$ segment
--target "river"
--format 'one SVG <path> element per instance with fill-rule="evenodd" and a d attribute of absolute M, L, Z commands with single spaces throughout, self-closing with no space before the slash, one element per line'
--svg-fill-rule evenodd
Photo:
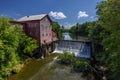
<path fill-rule="evenodd" d="M 57 62 L 57 58 L 58 54 L 53 54 L 48 57 L 44 59 L 39 60 L 35 60 L 31 61 L 26 64 L 25 65 L 22 69 L 18 74 L 16 74 L 9 76 L 7 80 L 87 80 L 83 78 L 80 76 L 83 74 L 79 73 L 71 72 L 71 67 L 65 66 L 66 65 L 61 65 L 58 63 Z"/>
<path fill-rule="evenodd" d="M 80 37 L 80 36 L 76 38 L 78 39 L 75 39 L 71 38 L 70 34 L 68 33 L 63 33 L 63 35 L 62 40 L 57 41 L 56 43 L 56 47 L 53 53 L 61 53 L 61 54 L 65 52 L 63 51 L 71 52 L 69 53 L 74 53 L 76 57 L 87 58 L 91 58 L 92 53 L 92 49 L 91 42 L 88 38 L 84 37 Z"/>
<path fill-rule="evenodd" d="M 83 78 L 80 76 L 83 74 L 79 73 L 71 72 L 71 67 L 65 66 L 66 65 L 61 65 L 56 62 L 57 60 L 57 56 L 60 54 L 51 54 L 51 55 L 47 57 L 44 59 L 36 59 L 29 62 L 24 65 L 24 66 L 19 73 L 15 74 L 12 75 L 7 78 L 7 80 L 87 80 Z M 64 33 L 64 39 L 69 39 L 69 40 L 73 39 L 67 34 L 69 33 Z"/>
<path fill-rule="evenodd" d="M 69 33 L 63 33 L 62 35 L 62 39 L 65 40 L 89 40 L 88 37 L 78 36 L 73 35 Z"/>

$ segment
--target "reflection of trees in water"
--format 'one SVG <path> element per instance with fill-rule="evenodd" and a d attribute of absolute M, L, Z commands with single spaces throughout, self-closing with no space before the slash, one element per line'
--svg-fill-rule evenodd
<path fill-rule="evenodd" d="M 78 38 L 79 37 L 74 34 L 70 34 L 72 33 L 69 34 L 72 39 L 76 39 L 77 41 Z"/>
<path fill-rule="evenodd" d="M 89 40 L 89 38 L 85 36 L 81 36 L 73 34 L 70 33 L 69 36 L 74 40 Z"/>
<path fill-rule="evenodd" d="M 70 33 L 63 33 L 62 35 L 62 39 L 65 40 L 72 40 L 73 38 L 68 34 Z"/>
<path fill-rule="evenodd" d="M 81 36 L 69 33 L 63 33 L 62 35 L 62 39 L 65 40 L 89 40 L 88 37 L 84 36 Z"/>

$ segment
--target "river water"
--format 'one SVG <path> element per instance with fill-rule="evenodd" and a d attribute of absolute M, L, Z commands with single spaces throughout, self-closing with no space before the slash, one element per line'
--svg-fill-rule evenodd
<path fill-rule="evenodd" d="M 86 80 L 86 79 L 81 77 L 82 74 L 80 73 L 71 72 L 71 67 L 66 66 L 58 64 L 56 61 L 57 61 L 57 56 L 60 54 L 52 54 L 48 57 L 47 57 L 44 59 L 33 60 L 25 64 L 24 66 L 18 74 L 15 74 L 8 77 L 7 80 Z M 69 40 L 74 40 L 67 34 L 69 33 L 64 33 L 64 37 L 62 38 Z"/>
<path fill-rule="evenodd" d="M 69 33 L 63 33 L 62 35 L 62 39 L 65 40 L 77 40 L 75 41 L 79 40 L 77 41 L 82 40 L 89 40 L 88 37 L 78 36 L 73 35 Z"/>
<path fill-rule="evenodd" d="M 35 60 L 31 61 L 26 64 L 25 65 L 22 69 L 18 74 L 16 74 L 9 76 L 7 80 L 86 80 L 85 78 L 81 77 L 83 75 L 80 73 L 71 72 L 71 67 L 70 67 L 63 65 L 62 65 L 57 62 L 57 58 L 58 54 L 53 54 L 48 57 L 44 59 L 39 60 Z"/>
<path fill-rule="evenodd" d="M 91 49 L 92 51 L 91 47 L 91 43 L 87 38 L 83 37 L 79 37 L 79 39 L 75 39 L 71 38 L 69 33 L 63 33 L 63 38 L 62 39 L 64 40 L 57 41 L 56 46 L 56 48 L 54 52 L 52 53 L 64 53 L 64 51 L 71 52 L 69 53 L 74 53 L 76 57 L 89 58 L 91 57 L 91 51 L 92 53 Z"/>

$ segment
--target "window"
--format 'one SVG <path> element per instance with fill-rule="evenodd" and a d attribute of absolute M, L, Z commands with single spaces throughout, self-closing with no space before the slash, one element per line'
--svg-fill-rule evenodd
<path fill-rule="evenodd" d="M 44 34 L 41 35 L 44 36 Z"/>
<path fill-rule="evenodd" d="M 42 30 L 44 30 L 44 26 L 41 24 L 40 26 Z"/>
<path fill-rule="evenodd" d="M 29 27 L 31 26 L 30 22 L 29 25 L 28 23 Z"/>
<path fill-rule="evenodd" d="M 40 24 L 41 27 L 44 25 Z"/>
<path fill-rule="evenodd" d="M 32 27 L 33 26 L 32 23 L 29 23 L 29 27 Z"/>
<path fill-rule="evenodd" d="M 37 23 L 35 23 L 35 27 L 38 27 L 40 25 Z"/>
<path fill-rule="evenodd" d="M 32 36 L 32 32 L 30 32 L 30 36 Z"/>
<path fill-rule="evenodd" d="M 36 29 L 36 35 L 38 35 L 38 31 Z"/>
<path fill-rule="evenodd" d="M 47 36 L 48 36 L 47 32 L 46 35 Z"/>

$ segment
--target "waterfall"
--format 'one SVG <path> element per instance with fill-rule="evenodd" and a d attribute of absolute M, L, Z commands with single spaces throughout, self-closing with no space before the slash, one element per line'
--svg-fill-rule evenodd
<path fill-rule="evenodd" d="M 71 53 L 74 53 L 76 57 L 89 58 L 91 57 L 91 51 L 90 44 L 88 44 L 84 42 L 77 41 L 65 40 L 61 40 L 63 41 L 58 41 L 56 44 L 56 48 L 54 52 L 52 53 L 64 53 L 62 52 L 67 51 Z"/>
<path fill-rule="evenodd" d="M 91 50 L 90 46 L 91 48 L 90 43 L 87 43 L 83 41 L 73 40 L 69 35 L 69 33 L 63 33 L 63 40 L 58 41 L 56 44 L 56 48 L 53 53 L 64 53 L 62 52 L 67 51 L 71 53 L 74 53 L 76 57 L 80 57 L 89 58 L 91 57 Z"/>

